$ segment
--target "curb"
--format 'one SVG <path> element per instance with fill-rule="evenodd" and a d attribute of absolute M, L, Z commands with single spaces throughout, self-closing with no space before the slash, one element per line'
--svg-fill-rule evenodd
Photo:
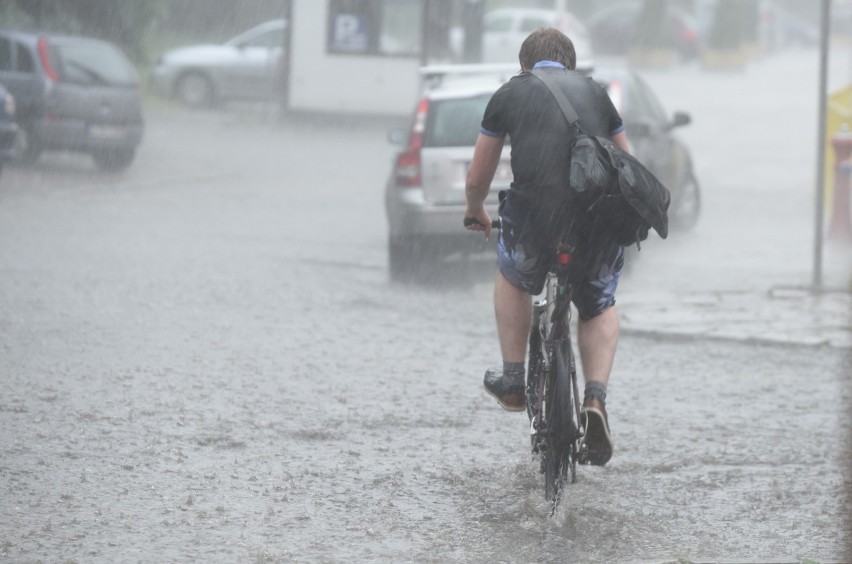
<path fill-rule="evenodd" d="M 657 329 L 632 328 L 621 325 L 620 332 L 621 337 L 636 337 L 657 340 L 667 340 L 681 342 L 707 341 L 737 343 L 747 345 L 781 347 L 790 347 L 820 349 L 830 348 L 840 350 L 852 350 L 852 338 L 847 342 L 840 342 L 830 339 L 815 339 L 811 341 L 768 337 L 738 336 L 733 335 L 681 332 Z"/>

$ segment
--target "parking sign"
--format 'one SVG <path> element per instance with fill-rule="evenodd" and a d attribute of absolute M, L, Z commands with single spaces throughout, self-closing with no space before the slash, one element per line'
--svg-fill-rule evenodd
<path fill-rule="evenodd" d="M 368 24 L 366 16 L 362 14 L 355 14 L 339 13 L 334 16 L 332 32 L 331 44 L 334 51 L 338 51 L 362 53 L 368 50 Z"/>

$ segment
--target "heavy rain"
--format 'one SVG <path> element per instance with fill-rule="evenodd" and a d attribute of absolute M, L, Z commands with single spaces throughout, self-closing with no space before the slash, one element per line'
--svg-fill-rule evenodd
<path fill-rule="evenodd" d="M 852 2 L 845 0 L 650 0 L 613 3 L 600 0 L 7 0 L 0 4 L 0 117 L 0 254 L 0 557 L 11 562 L 237 561 L 688 562 L 852 562 L 852 428 L 852 233 L 849 204 L 852 109 Z M 582 466 L 552 516 L 529 444 L 527 415 L 506 412 L 481 388 L 484 369 L 500 362 L 492 299 L 496 260 L 492 243 L 462 228 L 464 166 L 438 171 L 427 166 L 438 142 L 418 144 L 417 181 L 438 183 L 439 193 L 425 196 L 408 166 L 421 99 L 452 99 L 454 72 L 477 65 L 482 76 L 516 64 L 521 40 L 538 25 L 563 26 L 591 77 L 602 79 L 627 123 L 632 148 L 672 189 L 671 232 L 630 249 L 617 296 L 621 333 L 607 403 L 616 454 L 605 467 Z M 456 214 L 457 237 L 436 243 L 429 233 L 397 240 L 399 229 L 430 225 L 392 216 L 396 196 L 404 191 Z M 483 107 L 452 118 L 463 139 L 476 138 Z M 455 146 L 444 153 L 468 163 L 473 147 Z"/>

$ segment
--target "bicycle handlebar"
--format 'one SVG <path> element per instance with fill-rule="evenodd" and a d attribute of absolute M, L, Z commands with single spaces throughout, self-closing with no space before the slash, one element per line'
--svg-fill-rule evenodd
<path fill-rule="evenodd" d="M 466 227 L 476 224 L 483 225 L 482 223 L 475 218 L 471 217 L 465 217 L 462 224 Z M 497 218 L 492 220 L 492 225 L 491 223 L 492 228 L 500 229 L 501 225 L 501 219 Z"/>

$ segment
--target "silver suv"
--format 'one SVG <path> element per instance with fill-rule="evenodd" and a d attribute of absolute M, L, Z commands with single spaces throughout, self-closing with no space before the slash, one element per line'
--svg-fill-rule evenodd
<path fill-rule="evenodd" d="M 391 132 L 392 140 L 407 140 L 404 148 L 398 155 L 386 188 L 385 200 L 389 227 L 388 245 L 390 275 L 395 280 L 408 278 L 416 271 L 415 267 L 443 255 L 461 251 L 484 250 L 483 239 L 462 229 L 462 219 L 465 206 L 464 188 L 466 175 L 485 108 L 492 94 L 509 76 L 509 72 L 488 74 L 495 65 L 457 65 L 457 73 L 469 67 L 480 69 L 480 76 L 445 76 L 438 86 L 428 89 L 420 102 L 407 137 L 397 132 Z M 697 223 L 700 213 L 701 195 L 689 148 L 673 131 L 691 122 L 690 114 L 677 111 L 670 117 L 646 82 L 630 68 L 616 66 L 591 68 L 584 66 L 583 70 L 604 86 L 622 118 L 635 155 L 656 175 L 671 192 L 670 222 L 675 228 L 688 229 Z M 511 184 L 510 151 L 506 147 L 488 201 L 489 213 L 496 210 L 498 192 Z"/>
<path fill-rule="evenodd" d="M 120 170 L 130 165 L 143 135 L 143 117 L 138 73 L 118 47 L 108 42 L 90 38 L 61 36 L 0 30 L 0 80 L 13 95 L 17 106 L 17 120 L 22 132 L 22 159 L 33 163 L 44 150 L 82 151 L 91 154 L 96 164 L 105 170 Z"/>
<path fill-rule="evenodd" d="M 465 182 L 484 110 L 494 91 L 517 70 L 517 65 L 511 65 L 512 72 L 499 70 L 503 65 L 495 65 L 493 71 L 481 70 L 474 74 L 443 74 L 440 68 L 424 69 L 433 85 L 426 90 L 416 109 L 408 131 L 396 130 L 390 132 L 389 139 L 405 146 L 397 155 L 386 185 L 385 204 L 389 229 L 388 238 L 389 269 L 392 280 L 403 280 L 412 276 L 419 266 L 451 254 L 484 251 L 487 247 L 483 237 L 471 233 L 463 228 L 462 223 L 465 207 Z M 504 150 L 486 205 L 489 213 L 496 214 L 499 190 L 508 189 L 512 179 L 509 150 Z"/>

